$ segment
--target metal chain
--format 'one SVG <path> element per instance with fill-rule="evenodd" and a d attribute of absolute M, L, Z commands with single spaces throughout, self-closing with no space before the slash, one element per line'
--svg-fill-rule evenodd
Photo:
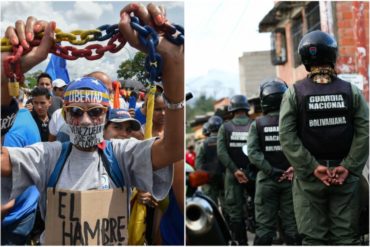
<path fill-rule="evenodd" d="M 146 48 L 148 52 L 148 56 L 146 57 L 145 64 L 145 69 L 148 71 L 149 75 L 148 81 L 149 79 L 150 84 L 154 84 L 154 81 L 161 81 L 162 61 L 160 54 L 156 52 L 156 47 L 158 44 L 158 36 L 155 30 L 151 27 L 147 25 L 143 27 L 140 23 L 139 18 L 135 17 L 131 17 L 131 26 L 138 32 L 139 36 L 140 43 Z"/>
<path fill-rule="evenodd" d="M 118 28 L 118 24 L 112 25 L 103 25 L 94 30 L 74 30 L 69 33 L 66 33 L 59 29 L 54 30 L 56 34 L 55 43 L 49 52 L 68 60 L 75 60 L 83 57 L 89 60 L 96 60 L 101 58 L 107 51 L 115 53 L 122 49 L 127 42 L 120 33 Z M 139 34 L 140 42 L 146 47 L 148 54 L 145 63 L 145 67 L 149 74 L 149 81 L 152 82 L 161 80 L 162 61 L 160 55 L 156 51 L 156 47 L 158 43 L 158 35 L 152 27 L 148 26 L 143 27 L 137 17 L 131 17 L 131 25 Z M 25 49 L 20 45 L 13 47 L 7 38 L 1 38 L 1 52 L 6 52 L 13 51 L 13 55 L 9 55 L 3 62 L 4 70 L 8 78 L 22 82 L 24 81 L 24 77 L 20 67 L 20 57 L 31 51 L 34 47 L 39 45 L 44 34 L 43 31 L 35 36 L 37 37 L 30 44 L 30 49 Z M 158 30 L 164 32 L 167 39 L 178 46 L 184 43 L 184 30 L 181 26 L 166 24 Z M 104 41 L 109 39 L 106 46 L 95 44 L 89 45 L 82 49 L 78 49 L 72 46 L 62 46 L 58 44 L 63 41 L 67 41 L 72 44 L 77 45 L 82 45 L 92 41 Z"/>

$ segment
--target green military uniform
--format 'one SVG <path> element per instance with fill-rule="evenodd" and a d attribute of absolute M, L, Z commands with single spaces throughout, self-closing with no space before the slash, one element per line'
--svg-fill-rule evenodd
<path fill-rule="evenodd" d="M 212 172 L 211 177 L 212 177 L 210 183 L 202 186 L 202 190 L 206 196 L 210 197 L 217 205 L 219 199 L 220 203 L 222 209 L 224 213 L 225 206 L 224 199 L 224 174 L 222 173 L 218 173 Z M 199 148 L 196 158 L 195 166 L 196 170 L 202 170 L 206 164 L 205 163 L 207 162 L 206 157 L 206 152 L 204 146 L 205 145 L 200 145 Z M 217 133 L 212 132 L 210 137 L 217 137 Z"/>
<path fill-rule="evenodd" d="M 249 129 L 248 142 L 248 156 L 250 160 L 259 170 L 256 181 L 255 205 L 256 229 L 256 233 L 255 244 L 271 245 L 272 240 L 276 232 L 278 217 L 280 217 L 282 226 L 287 244 L 290 245 L 294 244 L 298 234 L 294 216 L 292 194 L 292 183 L 287 180 L 280 182 L 276 181 L 270 177 L 272 170 L 272 166 L 265 157 L 263 150 L 261 146 L 262 145 L 255 120 Z M 269 112 L 266 116 L 279 116 L 278 110 L 273 112 Z"/>
<path fill-rule="evenodd" d="M 224 123 L 220 128 L 218 133 L 217 144 L 217 153 L 219 158 L 222 163 L 226 168 L 225 177 L 225 202 L 226 206 L 227 214 L 229 218 L 230 226 L 232 232 L 241 231 L 245 231 L 239 234 L 246 234 L 245 224 L 246 212 L 246 208 L 245 208 L 247 200 L 245 195 L 246 191 L 246 185 L 240 184 L 238 182 L 234 175 L 238 168 L 238 166 L 234 163 L 229 154 L 227 148 L 227 141 L 226 139 Z M 246 125 L 251 124 L 252 120 L 246 116 L 235 116 L 231 121 L 237 125 Z M 252 184 L 252 181 L 247 182 Z"/>
<path fill-rule="evenodd" d="M 294 167 L 293 200 L 296 219 L 299 233 L 303 235 L 303 244 L 316 245 L 325 245 L 329 244 L 344 245 L 355 245 L 359 243 L 358 228 L 358 219 L 360 210 L 359 205 L 359 183 L 361 174 L 368 157 L 369 148 L 368 129 L 368 107 L 359 89 L 351 84 L 353 109 L 353 120 L 354 132 L 351 146 L 348 155 L 342 160 L 341 165 L 349 170 L 349 174 L 343 185 L 334 185 L 326 186 L 312 174 L 319 163 L 303 144 L 297 133 L 298 125 L 297 121 L 298 111 L 298 107 L 295 89 L 291 87 L 284 95 L 281 106 L 279 126 L 280 126 L 280 141 L 284 152 L 290 163 Z M 320 147 L 325 150 L 326 146 Z"/>

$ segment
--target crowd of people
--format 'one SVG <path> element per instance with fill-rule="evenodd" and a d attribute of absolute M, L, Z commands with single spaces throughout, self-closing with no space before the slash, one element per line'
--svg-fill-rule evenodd
<path fill-rule="evenodd" d="M 162 82 L 156 86 L 152 123 L 146 122 L 149 94 L 144 97 L 145 92 L 135 92 L 129 89 L 121 90 L 118 107 L 114 108 L 114 92 L 121 86 L 116 82 L 112 82 L 110 76 L 101 71 L 80 71 L 84 74 L 68 83 L 60 79 L 53 80 L 46 72 L 38 75 L 36 87 L 30 91 L 28 100 L 25 92 L 19 100 L 8 95 L 8 79 L 2 70 L 2 153 L 1 157 L 2 219 L 2 244 L 45 244 L 44 230 L 46 219 L 54 217 L 47 209 L 47 192 L 50 187 L 56 190 L 85 191 L 90 190 L 98 191 L 124 187 L 125 196 L 131 200 L 121 209 L 127 208 L 127 227 L 123 230 L 128 237 L 119 244 L 159 244 L 182 245 L 184 241 L 183 223 L 183 197 L 184 191 L 183 178 L 184 82 L 184 45 L 175 45 L 162 37 L 156 48 L 163 59 Z M 44 60 L 54 42 L 55 23 L 38 20 L 30 16 L 26 23 L 20 20 L 14 27 L 9 26 L 5 34 L 14 46 L 20 44 L 26 48 L 35 36 L 34 32 L 44 31 L 44 35 L 39 45 L 21 59 L 22 74 L 26 72 Z M 147 7 L 137 4 L 129 4 L 121 10 L 119 30 L 133 48 L 146 52 L 141 45 L 137 34 L 130 25 L 129 15 L 133 13 L 146 23 L 154 27 L 161 27 L 166 22 L 164 9 L 150 3 Z M 139 214 L 131 214 L 130 205 L 140 204 L 147 216 L 142 219 Z M 145 124 L 152 124 L 152 132 L 147 135 L 153 138 L 144 139 Z M 36 199 L 30 206 L 30 187 Z M 3 124 L 3 120 L 12 118 L 11 124 Z M 9 54 L 2 52 L 2 61 Z M 29 207 L 24 209 L 26 199 Z"/>
<path fill-rule="evenodd" d="M 247 231 L 254 234 L 253 245 L 285 244 L 290 245 L 354 245 L 365 244 L 369 228 L 368 217 L 368 174 L 363 173 L 369 152 L 369 133 L 368 105 L 359 89 L 352 84 L 337 77 L 335 66 L 338 50 L 337 43 L 333 37 L 323 31 L 314 31 L 304 35 L 299 45 L 299 52 L 302 62 L 308 73 L 307 77 L 288 87 L 287 83 L 278 78 L 266 79 L 260 83 L 260 104 L 263 111 L 256 117 L 249 116 L 250 106 L 245 95 L 236 95 L 231 98 L 227 115 L 217 111 L 203 126 L 204 140 L 197 145 L 195 157 L 195 172 L 205 172 L 209 174 L 207 183 L 201 187 L 201 191 L 218 205 L 228 227 L 232 234 L 232 240 L 241 245 L 248 245 Z M 190 164 L 194 156 L 189 148 L 187 157 Z"/>

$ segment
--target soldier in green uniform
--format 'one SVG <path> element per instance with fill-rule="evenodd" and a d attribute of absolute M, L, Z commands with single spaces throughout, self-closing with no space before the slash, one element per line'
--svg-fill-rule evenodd
<path fill-rule="evenodd" d="M 299 53 L 306 69 L 309 73 L 306 79 L 296 82 L 284 95 L 281 106 L 279 123 L 280 129 L 280 141 L 284 152 L 290 163 L 294 168 L 293 195 L 293 201 L 296 220 L 299 233 L 303 235 L 303 245 L 359 245 L 358 223 L 360 210 L 359 195 L 360 177 L 368 156 L 369 149 L 368 128 L 368 107 L 359 89 L 355 86 L 338 78 L 334 69 L 337 55 L 337 44 L 334 38 L 326 33 L 319 31 L 314 31 L 304 35 L 299 45 Z"/>
<path fill-rule="evenodd" d="M 212 116 L 208 121 L 208 129 L 210 134 L 203 142 L 199 149 L 196 159 L 195 166 L 196 170 L 203 170 L 208 172 L 210 177 L 210 182 L 202 186 L 202 189 L 205 195 L 209 196 L 218 206 L 218 201 L 220 201 L 220 205 L 225 215 L 224 208 L 225 210 L 224 201 L 224 167 L 219 160 L 217 156 L 217 134 L 220 127 L 223 122 L 222 118 L 218 116 Z M 227 218 L 227 216 L 224 217 Z"/>
<path fill-rule="evenodd" d="M 225 201 L 227 213 L 229 217 L 230 227 L 234 240 L 238 241 L 239 245 L 247 245 L 247 238 L 245 221 L 246 219 L 246 209 L 247 199 L 245 194 L 247 189 L 252 198 L 254 195 L 254 179 L 251 169 L 249 158 L 243 154 L 242 147 L 247 142 L 248 131 L 252 120 L 248 117 L 249 105 L 246 97 L 242 95 L 236 95 L 231 98 L 231 105 L 228 106 L 228 111 L 233 113 L 233 117 L 232 120 L 225 122 L 219 129 L 217 140 L 217 151 L 218 157 L 222 164 L 226 167 L 225 178 Z"/>
<path fill-rule="evenodd" d="M 279 112 L 281 100 L 284 93 L 288 88 L 285 82 L 277 78 L 262 81 L 260 88 L 260 94 L 261 104 L 264 115 L 256 119 L 252 124 L 249 130 L 248 141 L 248 156 L 250 160 L 259 170 L 256 181 L 255 205 L 256 223 L 256 235 L 254 241 L 254 245 L 271 245 L 276 234 L 277 223 L 279 216 L 284 234 L 284 240 L 287 245 L 295 245 L 299 244 L 297 228 L 294 216 L 292 196 L 292 183 L 293 169 L 284 155 L 281 148 L 279 140 Z"/>

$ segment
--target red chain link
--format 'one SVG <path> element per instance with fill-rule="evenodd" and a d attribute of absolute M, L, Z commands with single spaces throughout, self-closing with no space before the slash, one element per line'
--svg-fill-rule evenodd
<path fill-rule="evenodd" d="M 75 60 L 83 57 L 89 60 L 95 60 L 99 59 L 104 56 L 105 52 L 115 53 L 122 49 L 127 42 L 119 32 L 111 37 L 106 46 L 103 46 L 99 44 L 94 44 L 87 46 L 83 49 L 79 49 L 73 46 L 62 46 L 55 44 L 51 47 L 50 52 L 65 59 L 70 60 Z M 13 54 L 6 57 L 3 64 L 4 71 L 7 77 L 11 79 L 15 79 L 19 82 L 24 82 L 24 75 L 21 70 L 20 58 L 30 52 L 35 46 L 39 46 L 41 39 L 36 39 L 30 43 L 30 48 L 24 49 L 21 45 L 13 46 Z M 119 42 L 118 46 L 115 42 Z"/>
<path fill-rule="evenodd" d="M 22 46 L 16 47 L 14 45 L 13 50 L 13 55 L 10 55 L 6 57 L 3 63 L 4 72 L 9 79 L 14 81 L 23 82 L 24 80 L 24 75 L 21 71 L 21 63 L 20 59 L 23 53 L 23 48 Z"/>

